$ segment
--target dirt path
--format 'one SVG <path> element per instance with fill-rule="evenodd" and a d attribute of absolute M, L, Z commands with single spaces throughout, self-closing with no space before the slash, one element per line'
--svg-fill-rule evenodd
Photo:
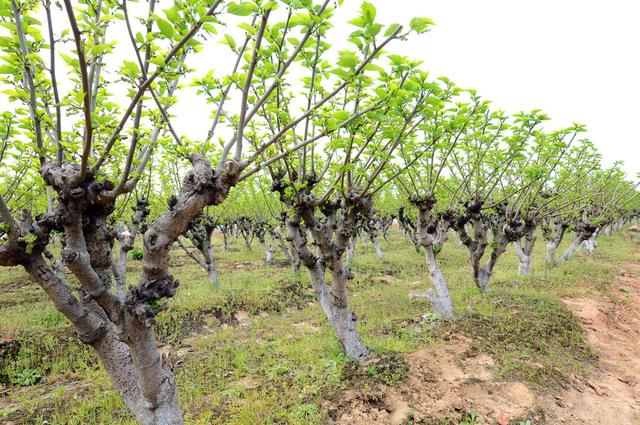
<path fill-rule="evenodd" d="M 615 302 L 597 297 L 590 298 L 584 297 L 563 300 L 579 319 L 582 323 L 590 343 L 599 355 L 598 368 L 581 387 L 573 388 L 563 392 L 558 403 L 547 411 L 548 418 L 554 423 L 611 425 L 630 424 L 640 424 L 640 354 L 640 262 L 628 265 L 626 270 L 619 272 L 611 291 L 620 291 L 622 301 Z"/>
<path fill-rule="evenodd" d="M 611 301 L 598 294 L 591 297 L 568 298 L 563 301 L 582 323 L 589 342 L 598 354 L 600 360 L 587 379 L 580 378 L 569 388 L 556 395 L 537 395 L 522 383 L 497 381 L 492 378 L 491 370 L 494 361 L 489 355 L 472 352 L 469 340 L 459 337 L 448 342 L 407 355 L 408 377 L 401 385 L 393 388 L 381 385 L 374 388 L 347 390 L 334 414 L 336 423 L 345 425 L 425 423 L 442 418 L 460 418 L 470 406 L 482 419 L 481 424 L 517 425 L 520 417 L 533 417 L 532 425 L 545 424 L 592 425 L 629 425 L 640 424 L 640 253 L 637 263 L 625 265 L 626 270 L 620 270 L 610 291 L 620 291 L 619 301 Z"/>

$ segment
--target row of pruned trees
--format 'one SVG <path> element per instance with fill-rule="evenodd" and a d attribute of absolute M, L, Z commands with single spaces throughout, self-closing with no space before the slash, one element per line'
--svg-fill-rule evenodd
<path fill-rule="evenodd" d="M 472 91 L 461 90 L 447 79 L 431 79 L 415 60 L 390 53 L 394 43 L 428 30 L 432 23 L 428 18 L 412 18 L 407 26 L 379 24 L 374 6 L 364 1 L 345 49 L 331 45 L 331 23 L 339 5 L 329 0 L 182 1 L 131 5 L 107 0 L 65 0 L 61 3 L 0 0 L 1 43 L 5 52 L 0 68 L 9 110 L 0 115 L 0 266 L 22 266 L 73 326 L 82 341 L 93 347 L 130 412 L 143 424 L 179 424 L 183 422 L 175 379 L 156 347 L 154 323 L 180 286 L 169 270 L 170 248 L 179 243 L 217 282 L 210 235 L 216 227 L 225 234 L 236 232 L 263 241 L 268 260 L 267 231 L 284 244 L 294 265 L 298 262 L 309 272 L 317 297 L 347 356 L 361 360 L 371 356 L 359 333 L 348 297 L 348 281 L 354 276 L 348 260 L 356 233 L 365 232 L 375 245 L 396 214 L 378 201 L 405 198 L 401 221 L 414 242 L 425 249 L 435 288 L 432 299 L 437 309 L 449 317 L 453 310 L 436 258 L 451 227 L 469 250 L 475 283 L 485 291 L 496 262 L 509 243 L 521 241 L 522 252 L 528 252 L 527 228 L 544 225 L 550 241 L 571 226 L 587 241 L 604 225 L 616 226 L 625 218 L 637 192 L 616 170 L 602 170 L 588 142 L 575 142 L 580 126 L 545 134 L 539 125 L 547 117 L 536 111 L 511 117 L 493 110 Z M 189 114 L 177 105 L 182 98 L 189 98 L 189 109 L 210 107 L 211 115 L 206 134 L 194 141 L 179 129 Z M 134 283 L 126 272 L 127 253 L 138 239 L 144 247 L 143 268 Z M 63 266 L 73 275 L 78 286 L 69 284 Z M 58 257 L 50 247 L 58 241 L 63 246 Z M 481 263 L 489 247 L 489 261 Z"/>
<path fill-rule="evenodd" d="M 1 0 L 3 58 L 1 68 L 9 109 L 3 116 L 0 215 L 3 225 L 0 246 L 0 266 L 23 266 L 75 328 L 81 339 L 95 350 L 131 413 L 144 424 L 175 424 L 183 422 L 173 371 L 163 364 L 154 335 L 154 320 L 180 285 L 170 273 L 168 259 L 171 246 L 194 229 L 194 223 L 208 207 L 224 205 L 233 187 L 292 154 L 316 157 L 321 142 L 396 99 L 391 83 L 375 84 L 375 74 L 389 67 L 384 51 L 395 41 L 426 31 L 431 21 L 415 17 L 408 26 L 378 24 L 374 7 L 366 2 L 353 22 L 360 28 L 349 37 L 357 50 L 333 48 L 328 35 L 337 5 L 331 0 L 276 0 L 147 3 L 142 7 L 106 0 L 25 2 Z M 143 226 L 138 226 L 145 253 L 138 282 L 122 272 L 122 263 L 115 260 L 114 241 L 120 236 L 124 247 L 135 234 L 136 218 L 118 236 L 117 221 L 126 221 L 134 197 L 150 202 Z M 197 88 L 197 98 L 212 111 L 209 129 L 202 139 L 194 140 L 180 133 L 175 104 L 189 92 L 187 81 Z M 392 88 L 358 107 L 356 92 L 372 94 L 375 86 Z M 62 235 L 61 258 L 53 256 L 49 247 L 54 233 Z M 178 169 L 174 193 L 165 197 L 166 180 L 173 178 L 168 162 Z M 72 273 L 79 286 L 76 290 L 67 282 L 61 263 Z"/>

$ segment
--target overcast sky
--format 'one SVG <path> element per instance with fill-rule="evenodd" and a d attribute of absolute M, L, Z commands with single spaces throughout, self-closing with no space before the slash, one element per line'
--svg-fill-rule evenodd
<path fill-rule="evenodd" d="M 379 20 L 384 23 L 406 23 L 414 16 L 431 17 L 437 23 L 431 32 L 404 43 L 395 43 L 393 50 L 424 60 L 426 68 L 435 76 L 445 75 L 462 87 L 475 89 L 484 97 L 493 101 L 496 107 L 511 112 L 540 108 L 553 118 L 552 126 L 569 126 L 573 121 L 587 124 L 589 138 L 599 147 L 607 164 L 622 158 L 625 162 L 625 169 L 631 177 L 640 172 L 640 136 L 635 126 L 640 120 L 640 0 L 541 0 L 533 1 L 511 0 L 369 0 L 377 6 Z M 345 22 L 357 13 L 361 1 L 345 0 L 340 20 L 335 23 L 336 27 L 351 30 Z"/>
<path fill-rule="evenodd" d="M 541 0 L 533 1 L 513 0 L 370 0 L 378 10 L 377 20 L 384 24 L 397 23 L 407 24 L 414 16 L 427 16 L 437 23 L 429 33 L 392 43 L 388 50 L 422 60 L 433 77 L 444 75 L 455 81 L 458 86 L 475 89 L 485 98 L 494 101 L 494 107 L 512 113 L 540 108 L 554 119 L 545 126 L 551 129 L 569 126 L 573 122 L 586 124 L 588 136 L 599 148 L 607 165 L 616 160 L 624 160 L 627 174 L 635 178 L 640 171 L 640 134 L 634 127 L 640 117 L 640 0 Z M 212 110 L 193 89 L 182 95 L 176 106 L 174 124 L 179 133 L 194 138 L 202 138 L 209 128 Z M 359 14 L 361 0 L 346 0 L 339 9 L 329 38 L 340 48 L 349 47 L 344 41 L 355 28 L 346 22 Z M 188 65 L 204 73 L 211 67 L 231 66 L 234 59 L 225 47 L 217 43 L 208 43 L 206 52 L 188 60 Z M 115 34 L 120 43 L 118 49 L 120 60 L 133 54 L 125 33 Z M 66 17 L 56 10 L 57 32 L 66 25 Z M 162 0 L 160 6 L 167 8 L 171 0 Z M 146 6 L 134 2 L 132 8 Z"/>

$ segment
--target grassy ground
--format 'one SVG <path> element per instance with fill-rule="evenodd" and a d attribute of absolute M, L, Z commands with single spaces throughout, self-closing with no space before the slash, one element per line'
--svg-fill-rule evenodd
<path fill-rule="evenodd" d="M 544 267 L 544 242 L 537 242 L 533 275 L 523 278 L 517 276 L 517 256 L 510 250 L 500 260 L 488 294 L 481 295 L 472 283 L 464 249 L 452 238 L 439 257 L 455 302 L 457 319 L 445 323 L 429 313 L 432 308 L 423 300 L 409 300 L 409 291 L 427 288 L 429 278 L 422 256 L 396 232 L 390 242 L 382 242 L 385 260 L 379 262 L 371 246 L 359 244 L 354 266 L 357 276 L 351 284 L 351 301 L 365 342 L 382 359 L 359 373 L 343 355 L 314 298 L 305 272 L 295 276 L 286 265 L 265 265 L 258 245 L 249 251 L 237 240 L 230 251 L 221 251 L 221 240 L 216 240 L 221 290 L 209 286 L 206 274 L 178 249 L 172 254 L 172 272 L 181 282 L 181 287 L 157 326 L 159 340 L 177 353 L 176 376 L 187 423 L 196 424 L 315 424 L 329 421 L 321 402 L 337 398 L 343 389 L 381 380 L 392 385 L 403 378 L 402 354 L 444 341 L 454 332 L 472 338 L 475 349 L 488 352 L 498 359 L 494 372 L 497 378 L 522 380 L 540 391 L 555 391 L 570 375 L 587 373 L 595 358 L 573 316 L 557 301 L 561 297 L 587 292 L 601 292 L 608 296 L 625 298 L 624 288 L 613 287 L 612 273 L 626 261 L 631 261 L 637 246 L 619 234 L 601 237 L 597 252 L 589 256 L 582 254 L 554 270 Z M 22 269 L 3 269 L 0 275 L 0 337 L 15 336 L 23 344 L 17 359 L 0 361 L 0 422 L 59 424 L 134 423 L 92 352 L 77 341 L 71 328 L 35 284 L 30 283 Z M 136 281 L 142 263 L 129 259 L 128 281 Z"/>

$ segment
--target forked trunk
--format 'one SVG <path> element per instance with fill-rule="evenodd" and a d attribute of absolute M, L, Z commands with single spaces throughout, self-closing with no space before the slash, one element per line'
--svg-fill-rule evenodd
<path fill-rule="evenodd" d="M 520 240 L 515 241 L 514 245 L 516 253 L 519 259 L 519 275 L 527 275 L 531 272 L 533 255 L 532 254 L 535 244 L 537 237 L 532 233 L 527 233 L 525 236 L 525 241 L 524 246 Z"/>
<path fill-rule="evenodd" d="M 349 357 L 359 361 L 367 359 L 371 352 L 363 343 L 356 325 L 356 316 L 349 310 L 347 280 L 352 276 L 350 270 L 344 268 L 340 257 L 344 254 L 345 248 L 350 243 L 344 239 L 348 236 L 341 236 L 338 248 L 327 242 L 325 231 L 331 226 L 323 226 L 317 223 L 311 213 L 305 211 L 306 215 L 307 225 L 316 226 L 314 238 L 324 261 L 311 251 L 307 245 L 306 230 L 302 229 L 298 220 L 288 220 L 287 224 L 293 251 L 297 252 L 302 262 L 308 271 L 319 302 L 340 343 L 345 354 Z M 327 262 L 329 262 L 332 279 L 331 289 L 326 283 L 324 273 Z"/>
<path fill-rule="evenodd" d="M 472 255 L 472 268 L 474 276 L 474 282 L 479 289 L 483 292 L 487 292 L 489 289 L 489 283 L 497 261 L 506 250 L 508 243 L 507 239 L 503 239 L 498 242 L 493 242 L 498 244 L 492 250 L 489 258 L 485 264 L 480 268 L 481 255 L 480 257 L 476 251 Z"/>
<path fill-rule="evenodd" d="M 437 262 L 436 256 L 448 238 L 449 221 L 431 211 L 436 202 L 434 197 L 429 197 L 423 200 L 414 202 L 418 210 L 416 228 L 416 241 L 425 249 L 425 260 L 428 267 L 433 288 L 428 290 L 427 294 L 435 311 L 447 319 L 453 317 L 453 307 L 449 291 L 443 274 Z"/>
<path fill-rule="evenodd" d="M 132 348 L 142 354 L 147 352 L 139 340 L 124 342 L 117 327 L 105 317 L 105 313 L 95 302 L 81 303 L 75 298 L 64 279 L 64 275 L 49 267 L 41 256 L 33 255 L 31 259 L 25 264 L 25 268 L 47 293 L 61 312 L 71 321 L 81 340 L 95 350 L 112 382 L 114 387 L 138 422 L 144 425 L 182 425 L 183 421 L 175 381 L 171 372 L 163 365 L 154 365 L 150 368 L 144 368 L 134 362 L 132 355 Z M 157 388 L 148 388 L 145 395 L 141 390 L 141 377 L 148 373 L 155 374 L 159 367 L 163 372 L 164 378 Z M 157 353 L 155 346 L 149 349 Z M 158 353 L 157 359 L 161 361 Z"/>

